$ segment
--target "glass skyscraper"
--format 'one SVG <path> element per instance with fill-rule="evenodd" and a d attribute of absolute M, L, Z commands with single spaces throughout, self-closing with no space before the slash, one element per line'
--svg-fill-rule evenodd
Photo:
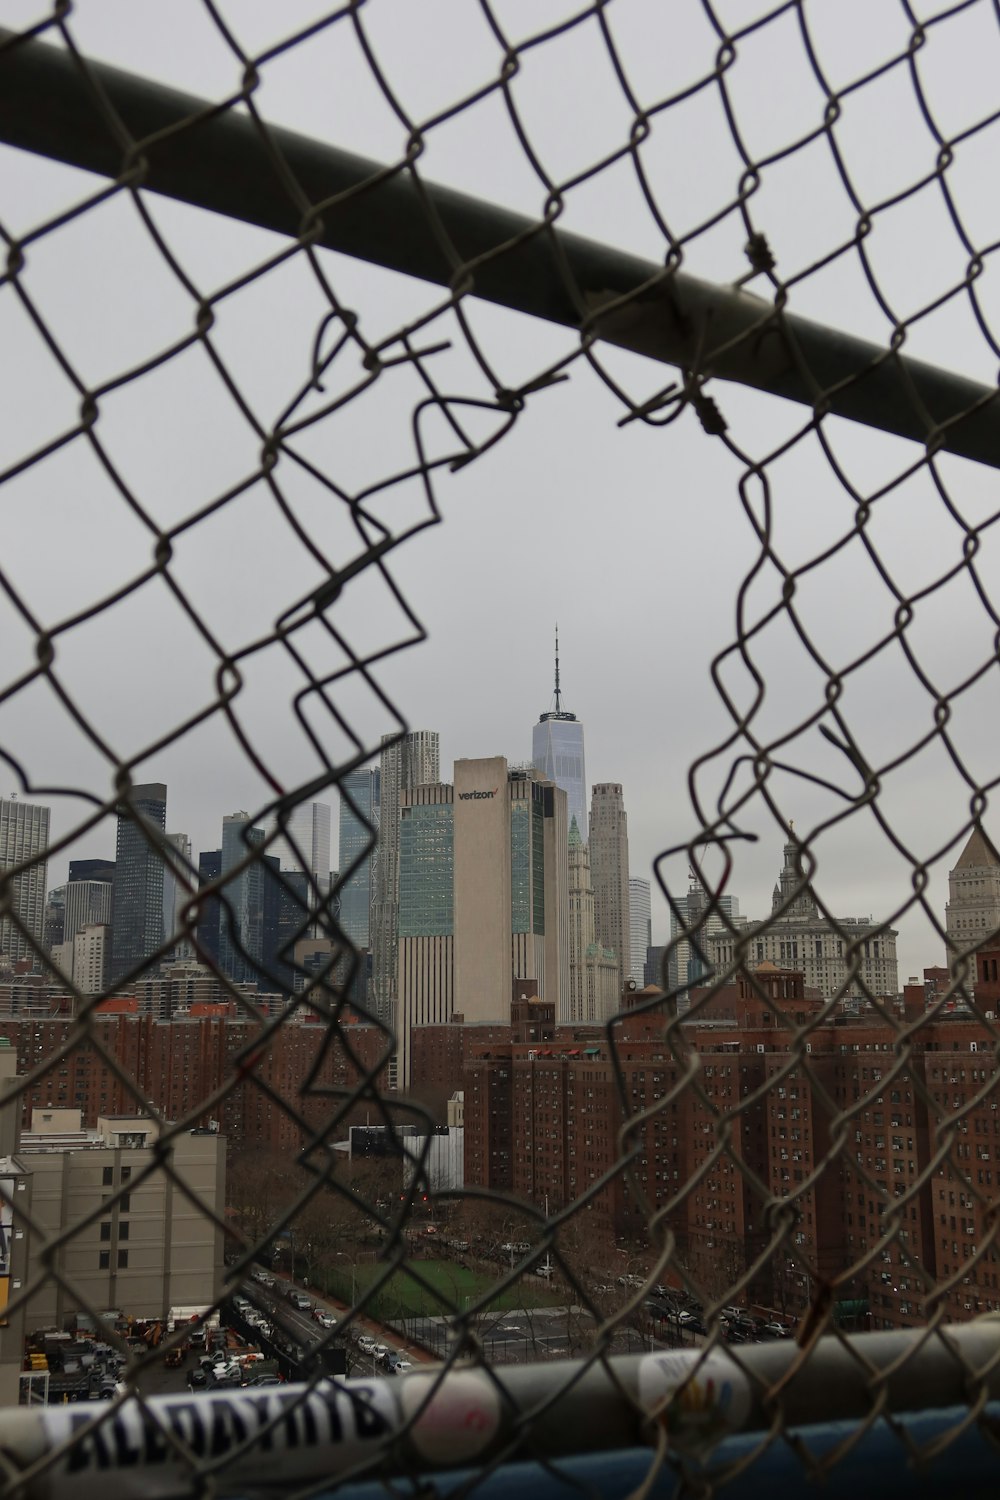
<path fill-rule="evenodd" d="M 651 925 L 651 889 L 649 880 L 630 876 L 629 884 L 630 959 L 629 966 L 629 976 L 640 989 L 645 983 L 645 968 L 648 950 L 652 944 Z"/>
<path fill-rule="evenodd" d="M 162 848 L 162 837 L 165 831 L 167 788 L 163 783 L 135 785 L 118 811 L 115 867 L 112 888 L 112 940 L 110 978 L 112 983 L 141 966 L 162 945 L 164 938 L 163 905 L 165 855 Z M 145 823 L 153 840 L 143 830 Z"/>
<path fill-rule="evenodd" d="M 321 898 L 328 896 L 331 870 L 331 809 L 327 803 L 301 803 L 290 810 L 284 822 L 285 832 L 277 834 L 269 845 L 269 853 L 278 857 L 282 871 L 296 871 L 311 875 Z M 276 817 L 267 824 L 269 834 L 282 825 Z M 314 907 L 318 904 L 315 898 L 310 902 Z"/>
<path fill-rule="evenodd" d="M 450 936 L 454 930 L 454 810 L 451 802 L 405 805 L 400 811 L 399 850 L 399 938 Z"/>
<path fill-rule="evenodd" d="M 561 699 L 558 636 L 556 631 L 554 709 L 542 714 L 533 729 L 532 744 L 532 761 L 535 768 L 566 792 L 569 824 L 575 818 L 581 839 L 586 843 L 588 839 L 588 809 L 584 753 L 584 727 L 574 714 L 562 709 Z"/>
<path fill-rule="evenodd" d="M 345 934 L 360 951 L 371 948 L 372 905 L 377 887 L 377 850 L 365 853 L 378 831 L 380 820 L 380 768 L 364 768 L 348 773 L 342 781 L 339 826 L 339 869 L 343 882 L 340 891 L 340 922 Z"/>
<path fill-rule="evenodd" d="M 439 737 L 437 731 L 411 731 L 401 736 L 384 736 L 380 762 L 380 816 L 376 898 L 371 939 L 374 1000 L 380 1016 L 388 1021 L 397 990 L 400 808 L 403 794 L 421 786 L 439 783 Z"/>
<path fill-rule="evenodd" d="M 261 856 L 257 856 L 221 888 L 219 963 L 224 973 L 237 983 L 257 980 L 264 953 L 264 883 L 265 867 Z M 238 812 L 223 818 L 221 861 L 221 875 L 235 869 L 248 859 L 252 850 L 259 849 L 265 842 L 264 829 L 253 826 L 249 813 Z"/>

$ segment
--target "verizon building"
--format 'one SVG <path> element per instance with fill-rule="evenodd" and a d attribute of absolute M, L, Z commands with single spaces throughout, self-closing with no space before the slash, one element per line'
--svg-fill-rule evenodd
<path fill-rule="evenodd" d="M 485 759 L 456 761 L 454 771 L 455 984 L 456 1006 L 469 1022 L 503 1022 L 509 1014 L 511 978 L 536 979 L 540 997 L 559 1005 L 560 996 L 569 989 L 567 794 L 534 771 L 511 771 L 503 756 Z"/>
<path fill-rule="evenodd" d="M 412 1026 L 446 1022 L 458 1011 L 468 1023 L 508 1023 L 512 978 L 534 980 L 539 996 L 559 1007 L 569 988 L 569 927 L 567 794 L 532 769 L 511 769 L 503 756 L 455 762 L 453 786 L 423 786 L 403 795 L 401 808 L 398 993 L 399 1081 L 409 1082 L 409 1033 Z"/>

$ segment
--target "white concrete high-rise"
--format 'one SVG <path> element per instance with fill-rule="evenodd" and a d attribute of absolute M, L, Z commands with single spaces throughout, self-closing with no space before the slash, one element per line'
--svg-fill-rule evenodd
<path fill-rule="evenodd" d="M 621 783 L 599 783 L 592 789 L 589 850 L 595 903 L 596 940 L 603 946 L 614 951 L 618 964 L 619 994 L 629 976 L 631 945 L 629 896 L 629 863 L 627 821 Z"/>
<path fill-rule="evenodd" d="M 568 845 L 569 916 L 569 990 L 564 1004 L 556 1014 L 560 1024 L 601 1023 L 611 1018 L 619 1009 L 621 1002 L 618 961 L 615 954 L 598 943 L 596 938 L 594 897 L 588 846 L 582 842 L 575 819 L 571 821 Z"/>
<path fill-rule="evenodd" d="M 100 994 L 105 987 L 108 954 L 110 942 L 110 926 L 106 924 L 89 924 L 79 928 L 72 941 L 72 980 L 77 989 L 83 994 L 91 995 Z"/>
<path fill-rule="evenodd" d="M 588 821 L 584 745 L 584 727 L 574 714 L 563 709 L 561 695 L 558 634 L 557 626 L 555 655 L 554 708 L 542 714 L 533 729 L 532 742 L 532 762 L 535 768 L 566 793 L 569 824 L 575 818 L 581 839 L 586 844 L 588 837 Z"/>
<path fill-rule="evenodd" d="M 172 852 L 167 854 L 164 865 L 163 896 L 163 910 L 164 932 L 166 938 L 177 932 L 181 925 L 181 913 L 185 905 L 192 897 L 191 887 L 197 888 L 197 878 L 191 870 L 192 856 L 192 845 L 189 836 L 183 833 L 167 833 L 166 842 L 172 851 L 176 851 L 176 861 Z M 174 959 L 193 957 L 194 950 L 190 941 L 182 938 L 175 947 L 172 955 Z M 68 886 L 67 903 L 70 899 Z M 70 936 L 67 930 L 66 939 Z"/>
<path fill-rule="evenodd" d="M 629 877 L 629 913 L 630 931 L 629 976 L 641 990 L 644 984 L 644 973 L 648 948 L 652 945 L 651 924 L 651 890 L 649 881 L 638 877 Z"/>
<path fill-rule="evenodd" d="M 10 909 L 14 915 L 0 918 L 0 955 L 15 963 L 33 954 L 32 942 L 42 949 L 46 900 L 47 866 L 46 852 L 48 844 L 50 808 L 11 797 L 0 800 L 0 889 L 5 895 L 10 887 Z"/>
<path fill-rule="evenodd" d="M 86 879 L 80 880 L 71 880 L 65 885 L 63 941 L 71 943 L 82 928 L 93 924 L 110 925 L 112 906 L 112 883 L 108 881 Z"/>
<path fill-rule="evenodd" d="M 271 819 L 267 826 L 269 835 L 282 825 L 285 831 L 277 834 L 269 844 L 267 853 L 279 856 L 282 871 L 305 873 L 311 876 L 321 897 L 327 896 L 330 888 L 331 860 L 331 807 L 325 803 L 313 802 L 298 805 L 289 812 L 284 820 Z M 309 900 L 315 904 L 315 896 Z"/>

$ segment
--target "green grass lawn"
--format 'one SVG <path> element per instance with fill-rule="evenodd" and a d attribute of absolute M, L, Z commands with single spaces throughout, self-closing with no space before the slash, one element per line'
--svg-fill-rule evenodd
<path fill-rule="evenodd" d="M 498 1278 L 446 1260 L 414 1258 L 408 1262 L 413 1274 L 406 1269 L 396 1270 L 365 1306 L 372 1316 L 382 1320 L 448 1314 L 475 1304 L 496 1285 Z M 512 1288 L 483 1304 L 493 1311 L 536 1308 L 561 1304 L 565 1299 L 565 1292 L 560 1292 L 539 1278 L 527 1274 Z M 385 1266 L 363 1262 L 354 1267 L 354 1284 L 358 1298 L 385 1273 Z M 351 1268 L 344 1271 L 331 1270 L 327 1278 L 330 1293 L 344 1302 L 351 1302 L 352 1280 Z"/>

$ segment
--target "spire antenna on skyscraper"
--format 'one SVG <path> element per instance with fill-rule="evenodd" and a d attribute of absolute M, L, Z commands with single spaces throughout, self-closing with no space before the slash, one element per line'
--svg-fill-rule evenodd
<path fill-rule="evenodd" d="M 556 623 L 555 630 L 555 681 L 554 685 L 555 703 L 555 711 L 557 715 L 560 713 L 561 705 L 559 659 L 559 650 L 558 623 Z"/>

